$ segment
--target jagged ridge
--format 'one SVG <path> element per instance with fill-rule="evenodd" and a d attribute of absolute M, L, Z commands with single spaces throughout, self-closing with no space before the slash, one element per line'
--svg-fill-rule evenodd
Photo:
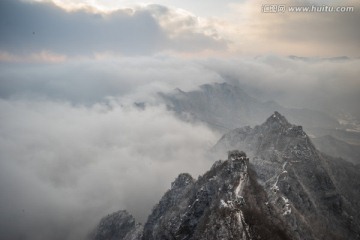
<path fill-rule="evenodd" d="M 167 191 L 153 210 L 144 226 L 142 237 L 138 232 L 132 239 L 141 240 L 163 240 L 167 239 L 198 240 L 239 239 L 291 239 L 291 233 L 287 230 L 279 212 L 269 202 L 266 192 L 256 181 L 256 174 L 250 165 L 245 153 L 235 150 L 228 153 L 228 160 L 215 162 L 211 169 L 196 181 L 188 174 L 180 174 L 176 180 L 171 184 L 171 189 Z M 109 231 L 103 229 L 107 226 L 113 226 L 105 222 L 113 222 L 114 217 L 109 216 L 101 221 L 98 228 L 102 237 L 97 239 L 116 239 L 103 237 L 109 237 Z M 117 222 L 132 222 L 132 218 L 128 218 L 128 213 L 120 212 L 125 219 Z M 126 227 L 127 231 L 120 231 L 128 237 L 134 232 L 133 228 Z"/>
<path fill-rule="evenodd" d="M 291 125 L 281 113 L 275 112 L 263 124 L 253 128 L 247 127 L 233 130 L 223 136 L 213 149 L 222 152 L 232 149 L 245 149 L 250 157 L 250 164 L 244 152 L 234 151 L 228 153 L 228 160 L 215 162 L 212 168 L 196 181 L 188 174 L 180 174 L 153 210 L 144 226 L 142 234 L 130 235 L 134 240 L 145 240 L 186 239 L 190 240 L 215 239 L 352 239 L 360 239 L 359 220 L 360 205 L 358 201 L 360 197 L 360 193 L 354 189 L 360 189 L 360 181 L 359 171 L 354 166 L 339 159 L 334 159 L 317 151 L 301 126 Z"/>
<path fill-rule="evenodd" d="M 269 196 L 270 200 L 278 209 L 283 211 L 284 217 L 292 230 L 297 233 L 296 239 L 359 239 L 360 228 L 353 223 L 359 223 L 359 213 L 360 207 L 355 199 L 359 200 L 360 196 L 354 183 L 360 181 L 360 175 L 351 169 L 348 164 L 340 159 L 334 159 L 321 153 L 315 148 L 310 139 L 300 126 L 291 125 L 281 113 L 275 112 L 262 124 L 253 128 L 247 127 L 233 130 L 223 136 L 214 147 L 214 151 L 222 152 L 227 149 L 245 149 L 249 155 L 261 182 Z M 340 169 L 342 170 L 341 174 L 336 174 Z M 347 187 L 350 183 L 352 188 Z"/>
<path fill-rule="evenodd" d="M 228 161 L 219 161 L 214 164 L 212 168 L 195 182 L 186 181 L 189 184 L 182 184 L 183 188 L 174 188 L 170 189 L 155 207 L 147 222 L 144 227 L 144 231 L 143 240 L 182 239 L 196 239 L 200 240 L 223 239 L 288 239 L 289 234 L 283 229 L 281 229 L 281 220 L 277 215 L 276 211 L 268 203 L 266 206 L 267 199 L 265 191 L 257 183 L 255 179 L 255 173 L 249 169 L 248 160 L 245 153 L 237 151 L 233 151 L 229 153 Z M 174 182 L 179 182 L 181 176 Z M 260 218 L 253 218 L 257 216 Z"/>

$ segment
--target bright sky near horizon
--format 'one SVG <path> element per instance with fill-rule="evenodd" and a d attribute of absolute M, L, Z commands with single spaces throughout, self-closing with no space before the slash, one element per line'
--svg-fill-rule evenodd
<path fill-rule="evenodd" d="M 187 0 L 158 0 L 154 1 L 132 0 L 68 0 L 54 0 L 52 1 L 60 6 L 66 7 L 70 9 L 82 6 L 91 6 L 96 8 L 100 10 L 112 10 L 137 5 L 158 4 L 173 7 L 185 9 L 195 14 L 203 16 L 223 16 L 227 14 L 231 8 L 231 4 L 235 4 L 240 3 L 245 1 L 243 0 L 225 0 L 221 1 L 217 0 L 195 1 Z M 45 2 L 49 0 L 27 0 L 32 1 Z"/>

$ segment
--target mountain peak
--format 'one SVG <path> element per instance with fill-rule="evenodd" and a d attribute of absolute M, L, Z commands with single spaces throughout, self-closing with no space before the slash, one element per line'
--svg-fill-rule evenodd
<path fill-rule="evenodd" d="M 273 128 L 286 127 L 291 127 L 291 125 L 284 116 L 279 113 L 280 112 L 275 111 L 266 121 L 263 125 Z"/>
<path fill-rule="evenodd" d="M 167 239 L 208 240 L 231 239 L 293 239 L 286 233 L 285 222 L 282 222 L 282 217 L 276 210 L 272 203 L 265 204 L 268 200 L 264 188 L 257 184 L 255 172 L 248 163 L 245 153 L 239 150 L 233 150 L 228 153 L 230 159 L 216 163 L 211 169 L 191 184 L 183 188 L 168 191 L 154 208 L 145 225 L 142 240 L 163 240 Z M 175 180 L 175 184 L 179 180 L 191 180 L 189 174 L 182 174 Z"/>
<path fill-rule="evenodd" d="M 265 121 L 266 122 L 260 126 L 264 127 L 266 129 L 270 129 L 270 132 L 276 133 L 276 135 L 283 135 L 289 137 L 293 137 L 302 139 L 307 138 L 307 136 L 302 127 L 303 126 L 292 125 L 294 124 L 289 123 L 285 117 L 278 112 L 276 111 Z M 308 140 L 304 141 L 308 144 L 311 144 Z"/>
<path fill-rule="evenodd" d="M 190 174 L 186 173 L 181 173 L 175 180 L 171 185 L 171 189 L 180 188 L 184 187 L 194 182 L 194 180 Z"/>
<path fill-rule="evenodd" d="M 285 117 L 278 112 L 276 111 L 265 121 L 268 122 L 278 122 L 282 124 L 289 124 L 289 123 Z"/>
<path fill-rule="evenodd" d="M 217 152 L 222 152 L 227 151 L 230 149 L 243 149 L 247 152 L 254 154 L 258 154 L 263 153 L 262 157 L 266 156 L 265 158 L 270 159 L 274 162 L 283 162 L 291 156 L 295 159 L 308 160 L 312 159 L 317 154 L 314 146 L 301 126 L 297 126 L 289 123 L 285 117 L 278 112 L 274 112 L 262 125 L 255 126 L 254 128 L 244 128 L 236 129 L 225 134 L 213 148 Z M 282 151 L 282 154 L 277 154 Z"/>

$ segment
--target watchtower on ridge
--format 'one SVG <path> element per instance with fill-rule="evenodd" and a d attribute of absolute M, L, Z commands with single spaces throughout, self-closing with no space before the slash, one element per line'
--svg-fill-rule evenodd
<path fill-rule="evenodd" d="M 249 161 L 249 159 L 244 151 L 234 150 L 230 151 L 228 151 L 228 160 L 234 161 L 236 160 Z"/>

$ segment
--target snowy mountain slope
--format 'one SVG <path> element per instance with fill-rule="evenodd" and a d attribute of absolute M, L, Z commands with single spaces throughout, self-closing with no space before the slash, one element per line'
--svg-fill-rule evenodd
<path fill-rule="evenodd" d="M 265 121 L 267 122 L 253 128 L 248 127 L 233 130 L 223 136 L 214 147 L 214 151 L 222 152 L 228 149 L 244 149 L 251 156 L 250 161 L 254 166 L 261 182 L 273 202 L 279 202 L 278 207 L 285 207 L 284 214 L 287 214 L 286 205 L 290 206 L 291 212 L 288 221 L 293 222 L 295 231 L 302 234 L 303 229 L 309 229 L 317 239 L 339 239 L 356 239 L 360 238 L 359 221 L 359 215 L 360 205 L 356 202 L 360 199 L 359 188 L 360 176 L 359 172 L 354 170 L 354 165 L 341 160 L 323 154 L 316 149 L 302 127 L 290 124 L 280 113 L 276 112 Z"/>
<path fill-rule="evenodd" d="M 201 85 L 198 90 L 185 92 L 177 88 L 174 92 L 168 94 L 158 93 L 171 110 L 175 111 L 179 117 L 188 121 L 199 121 L 204 123 L 213 129 L 223 134 L 233 129 L 244 126 L 254 126 L 260 124 L 270 115 L 275 111 L 280 112 L 286 116 L 289 121 L 295 124 L 303 126 L 307 132 L 314 140 L 315 146 L 320 150 L 333 156 L 341 156 L 346 160 L 355 163 L 359 162 L 360 133 L 355 131 L 349 131 L 350 126 L 344 124 L 344 120 L 338 120 L 322 112 L 308 109 L 304 109 L 287 108 L 280 105 L 273 101 L 263 102 L 251 96 L 245 91 L 238 87 L 225 83 L 216 83 Z M 341 140 L 336 142 L 335 138 Z M 328 134 L 331 138 L 327 137 Z"/>
<path fill-rule="evenodd" d="M 155 207 L 147 222 L 144 227 L 144 231 L 143 240 L 161 239 L 196 239 L 200 240 L 223 239 L 290 239 L 291 234 L 284 228 L 284 223 L 278 212 L 269 204 L 265 191 L 257 184 L 255 174 L 251 169 L 245 156 L 237 150 L 230 153 L 227 161 L 219 161 L 215 163 L 211 169 L 196 181 L 195 181 L 188 175 L 181 174 L 175 181 L 170 189 Z"/>
<path fill-rule="evenodd" d="M 338 158 L 333 158 L 318 151 L 301 127 L 289 123 L 286 118 L 276 111 L 262 124 L 253 128 L 247 127 L 233 130 L 224 135 L 213 148 L 213 152 L 220 153 L 225 161 L 220 160 L 215 162 L 210 170 L 196 180 L 187 173 L 180 174 L 152 211 L 143 227 L 137 224 L 131 216 L 121 211 L 105 218 L 101 221 L 94 235 L 103 237 L 93 239 L 158 240 L 177 239 L 188 240 L 251 239 L 315 239 L 343 239 L 356 240 L 360 239 L 360 191 L 360 168 Z M 243 152 L 238 150 L 246 151 L 248 156 Z M 120 234 L 126 238 L 119 238 Z"/>

